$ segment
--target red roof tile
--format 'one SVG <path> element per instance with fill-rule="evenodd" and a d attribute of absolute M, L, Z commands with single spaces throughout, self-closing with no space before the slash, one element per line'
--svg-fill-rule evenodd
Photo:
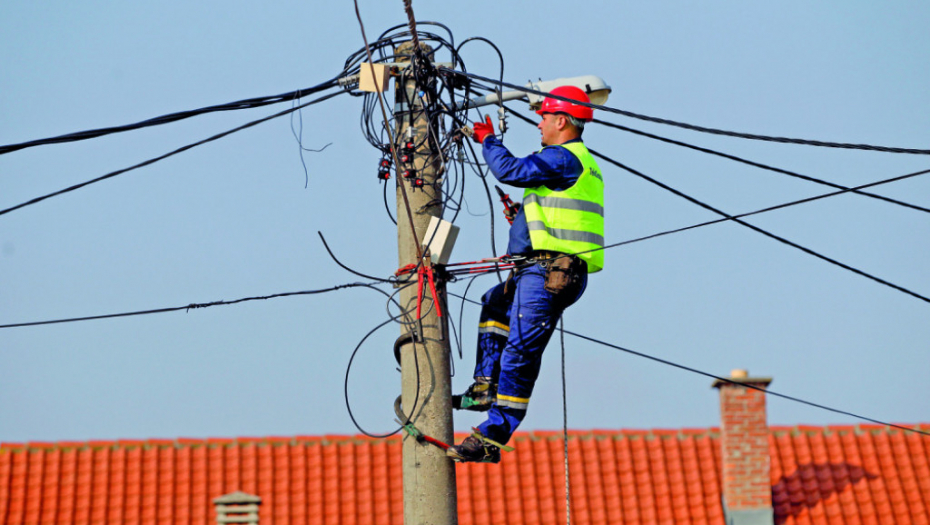
<path fill-rule="evenodd" d="M 283 523 L 301 525 L 320 523 L 398 524 L 403 522 L 400 437 L 378 440 L 354 436 L 147 440 L 4 444 L 0 450 L 0 523 L 8 525 L 31 523 L 170 523 L 208 525 L 216 522 L 212 498 L 238 490 L 262 496 L 262 524 Z M 770 428 L 772 502 L 777 524 L 902 523 L 930 525 L 930 438 L 879 425 Z M 573 523 L 671 523 L 722 524 L 719 439 L 716 429 L 651 430 L 647 431 L 572 431 L 568 443 Z M 518 433 L 513 441 L 516 451 L 506 454 L 501 465 L 463 464 L 457 468 L 459 516 L 461 525 L 493 523 L 559 523 L 565 519 L 564 446 L 561 432 Z"/>

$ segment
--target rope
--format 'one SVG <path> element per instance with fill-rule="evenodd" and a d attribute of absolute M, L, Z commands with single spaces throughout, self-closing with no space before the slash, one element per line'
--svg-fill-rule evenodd
<path fill-rule="evenodd" d="M 413 13 L 411 0 L 404 0 L 403 2 L 405 11 L 408 18 L 408 24 L 412 37 L 412 41 L 414 48 L 414 54 L 419 53 L 419 42 L 416 27 L 416 21 Z"/>
<path fill-rule="evenodd" d="M 563 434 L 564 456 L 565 486 L 566 508 L 566 525 L 570 525 L 571 521 L 570 519 L 571 513 L 570 508 L 571 504 L 570 491 L 569 459 L 568 444 L 568 421 L 567 398 L 566 366 L 565 365 L 564 319 L 560 318 L 560 335 L 562 371 L 562 393 L 563 415 Z"/>

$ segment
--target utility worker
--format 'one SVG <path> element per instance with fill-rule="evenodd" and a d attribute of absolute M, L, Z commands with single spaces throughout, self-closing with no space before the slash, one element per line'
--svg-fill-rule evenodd
<path fill-rule="evenodd" d="M 524 417 L 540 368 L 543 353 L 564 310 L 580 298 L 587 285 L 588 274 L 602 270 L 604 238 L 603 203 L 603 180 L 596 162 L 581 140 L 584 123 L 593 120 L 592 108 L 547 96 L 539 109 L 542 150 L 523 158 L 514 157 L 495 135 L 490 119 L 474 124 L 473 140 L 482 144 L 482 153 L 491 171 L 500 182 L 525 189 L 522 204 L 510 229 L 508 253 L 521 261 L 506 282 L 494 286 L 482 298 L 474 382 L 463 395 L 453 397 L 453 407 L 461 409 L 487 412 L 487 420 L 459 445 L 450 446 L 446 454 L 456 461 L 496 463 L 500 461 L 500 446 L 506 444 Z M 589 104 L 589 97 L 578 87 L 561 86 L 549 93 Z"/>

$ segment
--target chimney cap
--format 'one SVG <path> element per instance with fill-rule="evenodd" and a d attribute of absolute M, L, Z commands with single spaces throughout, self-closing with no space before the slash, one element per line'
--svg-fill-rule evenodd
<path fill-rule="evenodd" d="M 719 388 L 726 385 L 737 385 L 752 384 L 764 387 L 768 386 L 773 380 L 771 377 L 750 377 L 749 373 L 747 369 L 733 369 L 730 374 L 730 378 L 726 379 L 722 378 L 716 379 L 712 385 L 712 388 Z"/>
<path fill-rule="evenodd" d="M 263 500 L 259 496 L 250 494 L 240 491 L 235 491 L 235 492 L 227 494 L 214 498 L 212 502 L 216 505 L 225 504 L 261 504 Z"/>

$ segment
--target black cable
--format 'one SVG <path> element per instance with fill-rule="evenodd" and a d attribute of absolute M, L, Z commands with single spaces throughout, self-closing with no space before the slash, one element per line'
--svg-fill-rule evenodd
<path fill-rule="evenodd" d="M 295 100 L 328 89 L 337 85 L 338 76 L 315 86 L 273 96 L 260 97 L 248 99 L 191 110 L 173 113 L 149 119 L 133 124 L 110 127 L 71 133 L 54 137 L 36 140 L 15 144 L 0 146 L 0 155 L 27 148 L 44 145 L 72 142 L 90 139 L 112 134 L 165 124 L 213 112 L 249 109 L 277 103 Z"/>
<path fill-rule="evenodd" d="M 330 146 L 332 142 L 328 143 L 319 149 L 308 148 L 303 146 L 303 124 L 302 111 L 298 110 L 290 115 L 290 127 L 293 135 L 298 145 L 299 156 L 305 175 L 305 190 L 308 186 L 309 182 L 309 172 L 305 161 L 304 154 L 305 151 L 318 153 L 321 152 Z M 295 129 L 294 124 L 294 117 L 295 113 L 298 117 L 299 129 Z M 297 104 L 299 99 L 295 99 L 292 104 L 292 107 Z"/>
<path fill-rule="evenodd" d="M 100 177 L 39 197 L 0 211 L 0 216 L 11 212 L 40 202 L 53 197 L 74 191 L 81 188 L 160 161 L 198 146 L 208 143 L 267 121 L 280 117 L 309 106 L 329 99 L 346 92 L 338 91 L 286 110 L 248 123 L 205 139 L 182 147 L 165 154 L 126 168 L 114 171 Z"/>
<path fill-rule="evenodd" d="M 809 176 L 759 163 L 728 154 L 652 134 L 624 126 L 600 120 L 594 119 L 594 123 L 603 125 L 667 143 L 714 155 L 762 169 L 782 174 L 839 189 L 850 189 L 845 186 Z M 923 207 L 876 194 L 854 190 L 853 193 L 881 200 L 916 210 L 930 213 L 930 208 Z M 511 113 L 517 114 L 508 108 Z"/>
<path fill-rule="evenodd" d="M 499 76 L 499 83 L 495 91 L 498 96 L 498 105 L 500 108 L 504 108 L 503 101 L 503 94 L 502 87 L 504 76 L 504 58 L 499 48 L 492 42 L 486 38 L 482 37 L 472 37 L 463 41 L 455 51 L 460 52 L 462 47 L 467 43 L 471 41 L 480 41 L 485 43 L 492 47 L 498 56 L 500 65 Z M 505 131 L 502 129 L 501 133 L 502 139 Z M 481 114 L 479 109 L 479 116 Z"/>
<path fill-rule="evenodd" d="M 350 356 L 349 362 L 347 366 L 344 383 L 344 397 L 347 410 L 350 418 L 353 424 L 359 432 L 369 437 L 380 439 L 389 437 L 400 431 L 403 427 L 399 427 L 389 433 L 383 434 L 374 434 L 364 429 L 357 421 L 351 408 L 351 404 L 349 400 L 348 387 L 349 376 L 353 362 L 363 343 L 379 329 L 394 321 L 393 317 L 379 324 L 368 332 L 357 345 Z"/>
<path fill-rule="evenodd" d="M 422 250 L 414 224 L 413 218 L 405 186 L 403 186 L 403 181 L 398 180 L 401 189 L 408 221 L 411 227 L 412 238 L 413 237 L 418 259 L 422 259 Z M 354 6 L 356 15 L 359 25 L 362 38 L 365 45 L 365 54 L 368 58 L 370 63 L 373 62 L 371 47 L 366 36 L 364 26 L 359 9 L 357 0 L 354 0 Z M 395 165 L 399 166 L 399 161 L 396 149 L 397 138 L 388 130 L 390 135 L 391 153 L 393 157 Z M 386 106 L 379 92 L 376 95 L 386 126 L 388 125 L 388 120 Z M 373 69 L 373 64 L 369 66 Z"/>
<path fill-rule="evenodd" d="M 25 327 L 56 324 L 136 316 L 172 312 L 218 306 L 238 304 L 244 302 L 294 296 L 319 294 L 347 288 L 360 287 L 374 288 L 371 283 L 348 283 L 324 289 L 279 293 L 265 296 L 249 297 L 228 301 L 215 301 L 207 303 L 193 303 L 183 306 L 110 314 L 51 320 L 0 325 L 0 329 Z"/>
<path fill-rule="evenodd" d="M 661 118 L 653 117 L 611 107 L 581 102 L 568 98 L 505 82 L 502 82 L 474 74 L 442 67 L 442 71 L 458 74 L 524 92 L 571 102 L 580 105 L 641 120 L 712 134 L 747 139 L 781 143 L 845 149 L 851 149 L 908 154 L 930 155 L 930 150 L 880 146 L 865 144 L 858 144 L 842 143 L 814 140 L 767 136 L 763 135 L 729 131 L 689 124 Z"/>
<path fill-rule="evenodd" d="M 752 212 L 736 215 L 730 215 L 677 190 L 594 150 L 589 148 L 592 155 L 596 156 L 693 203 L 724 217 L 720 219 L 656 234 L 629 241 L 613 244 L 579 253 L 588 253 L 670 234 L 684 231 L 707 225 L 728 221 L 732 221 L 835 265 L 869 279 L 924 301 L 930 303 L 930 298 L 870 274 L 781 237 L 739 219 L 740 218 L 817 200 L 878 185 L 901 180 L 929 173 L 930 170 L 920 171 L 886 180 L 837 191 L 826 194 L 774 206 Z M 523 120 L 532 123 L 529 119 L 511 110 L 516 115 Z"/>
<path fill-rule="evenodd" d="M 778 397 L 813 407 L 862 420 L 907 431 L 930 436 L 930 432 L 923 431 L 867 417 L 843 410 L 812 402 L 796 397 L 783 394 L 764 388 L 722 377 L 664 359 L 649 355 L 570 331 L 566 330 L 564 332 L 570 335 L 595 343 L 670 366 L 728 383 L 759 391 L 765 394 Z"/>
<path fill-rule="evenodd" d="M 930 173 L 929 169 L 903 175 L 865 184 L 844 190 L 836 191 L 794 201 L 784 203 L 753 211 L 734 215 L 733 218 L 742 218 L 806 203 L 838 195 L 859 189 L 863 189 L 898 181 Z M 602 250 L 622 246 L 663 236 L 730 221 L 730 218 L 721 218 L 661 232 L 604 246 L 593 251 Z"/>
<path fill-rule="evenodd" d="M 349 378 L 353 362 L 361 347 L 367 339 L 380 329 L 390 323 L 395 322 L 402 316 L 407 315 L 405 311 L 397 316 L 393 316 L 388 313 L 388 319 L 374 327 L 361 339 L 352 352 L 346 370 L 344 384 L 344 398 L 347 410 L 354 426 L 363 434 L 370 437 L 379 439 L 389 437 L 395 434 L 402 429 L 402 426 L 386 434 L 374 434 L 364 429 L 357 421 L 351 408 L 351 404 L 349 398 L 348 388 Z M 393 298 L 393 295 L 374 287 L 371 288 L 388 297 L 388 305 L 392 302 L 400 306 Z M 419 388 L 417 388 L 417 397 L 413 405 L 416 406 L 419 396 Z M 419 385 L 419 374 L 416 381 Z M 414 358 L 417 359 L 415 351 Z"/>
<path fill-rule="evenodd" d="M 445 46 L 455 48 L 450 43 L 454 41 L 452 31 L 445 25 L 441 23 L 433 21 L 417 21 L 417 24 L 422 25 L 432 25 L 444 29 L 449 36 L 448 42 L 434 34 L 421 31 L 417 31 L 424 40 L 430 40 L 444 43 Z M 379 38 L 379 41 L 385 39 L 391 32 L 401 28 L 406 28 L 407 24 L 399 24 L 386 29 Z M 410 32 L 404 32 L 399 36 L 408 36 Z M 394 35 L 396 39 L 398 36 Z"/>
<path fill-rule="evenodd" d="M 478 277 L 479 277 L 483 274 L 477 274 L 470 279 L 462 296 L 462 302 L 460 306 L 459 321 L 460 331 L 459 329 L 460 336 L 457 341 L 459 357 L 461 360 L 463 357 L 463 347 L 461 334 L 464 334 L 463 323 L 463 318 L 465 299 L 472 285 Z"/>
<path fill-rule="evenodd" d="M 396 155 L 398 142 L 410 140 L 405 137 L 397 137 L 395 124 L 400 120 L 413 126 L 414 120 L 425 119 L 427 132 L 416 136 L 412 149 L 417 150 L 429 143 L 430 156 L 421 160 L 427 165 L 439 164 L 446 166 L 452 159 L 446 155 L 451 144 L 452 131 L 447 131 L 443 123 L 443 115 L 450 116 L 454 128 L 459 119 L 455 114 L 443 109 L 454 104 L 452 99 L 448 105 L 441 100 L 444 92 L 450 93 L 450 99 L 454 98 L 453 90 L 441 78 L 437 80 L 429 64 L 423 64 L 416 48 L 411 59 L 413 66 L 411 72 L 415 87 L 413 95 L 406 88 L 401 91 L 401 101 L 406 107 L 405 112 L 388 115 L 386 109 L 382 112 L 383 121 L 378 133 L 373 132 L 377 127 L 372 122 L 375 105 L 380 103 L 380 95 L 367 95 L 361 114 L 361 127 L 369 142 L 385 156 L 390 155 L 394 157 L 394 164 L 398 170 L 401 166 Z M 458 180 L 449 181 L 444 177 L 451 188 L 447 193 L 442 186 L 436 188 L 438 204 L 445 210 L 458 187 Z M 411 331 L 417 331 L 420 320 L 412 319 L 410 309 L 399 313 L 396 318 L 403 318 L 402 326 Z M 376 43 L 366 44 L 366 52 L 370 57 L 372 52 L 387 45 L 389 29 Z M 356 3 L 356 13 L 364 40 L 364 27 Z M 385 208 L 391 216 L 387 198 L 387 185 L 384 189 Z M 448 44 L 454 60 L 458 60 L 452 45 Z M 407 184 L 402 177 L 396 178 L 397 184 Z M 406 415 L 400 415 L 402 422 L 410 421 Z M 416 412 L 416 401 L 410 413 Z M 418 350 L 414 348 L 414 359 Z M 405 285 L 411 286 L 416 280 Z M 418 269 L 422 261 L 417 262 Z M 420 35 L 418 30 L 414 35 Z"/>
<path fill-rule="evenodd" d="M 448 164 L 454 160 L 450 151 L 460 135 L 458 128 L 464 124 L 464 110 L 452 111 L 447 108 L 456 106 L 456 90 L 464 85 L 467 90 L 469 83 L 462 85 L 460 77 L 437 75 L 432 65 L 420 63 L 414 56 L 414 64 L 407 73 L 411 74 L 416 87 L 416 95 L 404 90 L 400 93 L 405 111 L 387 118 L 380 126 L 380 134 L 374 132 L 373 111 L 377 99 L 375 95 L 368 95 L 362 109 L 361 122 L 363 133 L 371 145 L 386 155 L 392 155 L 390 144 L 383 134 L 394 135 L 394 123 L 400 118 L 409 123 L 422 118 L 427 121 L 427 133 L 418 134 L 413 142 L 414 149 L 418 150 L 430 140 L 436 147 L 430 147 L 430 154 L 424 159 L 417 158 L 425 165 L 441 164 L 447 176 L 442 178 L 443 184 L 436 187 L 438 203 L 432 203 L 441 206 L 443 217 L 447 209 L 454 212 L 451 222 L 455 220 L 461 208 L 461 197 L 457 200 L 455 195 L 464 191 L 464 179 L 459 180 L 457 171 L 451 170 Z M 382 52 L 387 45 L 394 45 L 394 39 L 409 40 L 410 31 L 395 32 L 405 26 L 399 25 L 384 31 L 379 40 L 367 46 L 374 53 Z M 428 33 L 418 32 L 421 41 L 433 40 L 440 43 L 440 49 L 447 47 L 452 55 L 452 62 L 464 67 L 459 54 L 453 43 L 455 39 L 447 27 L 437 24 L 445 30 L 449 37 L 448 41 Z M 447 127 L 444 122 L 445 115 L 451 119 Z M 386 202 L 385 207 L 390 218 L 390 207 Z M 351 58 L 347 63 L 347 69 L 353 63 Z M 394 57 L 402 61 L 410 57 Z M 398 185 L 405 182 L 397 179 Z M 443 99 L 448 93 L 448 100 Z"/>
<path fill-rule="evenodd" d="M 627 171 L 699 206 L 766 236 L 851 272 L 907 294 L 924 301 L 930 303 L 930 297 L 927 297 L 841 262 L 767 231 L 720 210 L 669 186 L 619 162 L 603 155 L 589 148 L 590 153 Z"/>
<path fill-rule="evenodd" d="M 397 279 L 386 279 L 368 275 L 357 271 L 350 268 L 337 259 L 329 247 L 325 239 L 320 231 L 317 232 L 326 250 L 335 263 L 342 268 L 351 273 L 358 276 L 375 281 L 391 284 L 395 283 Z"/>
<path fill-rule="evenodd" d="M 475 150 L 471 141 L 466 138 L 463 140 L 475 161 L 472 168 L 481 180 L 484 188 L 486 197 L 489 205 L 489 212 L 492 257 L 497 257 L 497 253 L 495 241 L 495 235 L 494 202 L 487 180 L 487 174 L 477 169 L 478 163 L 478 154 Z"/>
<path fill-rule="evenodd" d="M 924 435 L 930 436 L 930 432 L 923 431 L 863 416 L 850 412 L 815 403 L 796 397 L 783 394 L 767 389 L 721 377 L 689 366 L 679 364 L 672 361 L 629 349 L 574 332 L 558 328 L 564 333 L 598 344 L 683 370 L 701 375 L 731 384 L 742 386 L 759 391 L 767 395 L 771 395 L 799 403 L 870 422 Z M 479 306 L 478 302 L 450 293 L 452 295 Z"/>
<path fill-rule="evenodd" d="M 395 226 L 398 224 L 396 220 L 391 212 L 387 196 L 388 192 L 387 192 L 389 184 L 385 179 L 383 186 L 383 198 L 386 211 L 390 219 Z"/>

